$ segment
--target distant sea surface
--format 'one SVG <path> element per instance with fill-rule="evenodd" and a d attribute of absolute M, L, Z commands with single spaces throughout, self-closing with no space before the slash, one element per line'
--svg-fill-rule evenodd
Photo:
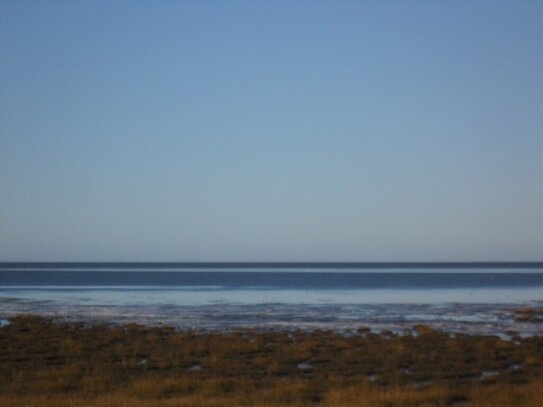
<path fill-rule="evenodd" d="M 243 328 L 286 329 L 331 329 L 345 331 L 363 326 L 378 330 L 401 330 L 420 323 L 453 332 L 502 334 L 511 329 L 527 335 L 543 333 L 543 324 L 514 321 L 514 310 L 526 306 L 543 306 L 543 264 L 535 263 L 364 263 L 287 263 L 275 264 L 209 263 L 205 264 L 143 263 L 1 263 L 0 268 L 0 319 L 5 320 L 17 314 L 36 313 L 71 320 L 82 319 L 94 322 L 116 323 L 133 322 L 151 325 L 170 325 L 185 329 L 201 330 Z"/>

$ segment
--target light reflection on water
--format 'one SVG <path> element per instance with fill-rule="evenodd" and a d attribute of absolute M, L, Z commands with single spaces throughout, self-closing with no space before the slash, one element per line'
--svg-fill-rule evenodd
<path fill-rule="evenodd" d="M 543 300 L 543 290 L 526 288 L 506 289 L 421 289 L 353 290 L 341 289 L 333 290 L 315 289 L 311 290 L 289 289 L 226 289 L 215 287 L 137 287 L 129 286 L 107 287 L 45 287 L 0 287 L 0 298 L 8 298 L 33 301 L 46 301 L 65 302 L 66 304 L 121 305 L 142 305 L 165 304 L 184 306 L 209 305 L 218 303 L 231 304 L 264 304 L 268 303 L 309 305 L 314 304 L 443 304 L 451 303 L 472 304 L 488 304 L 492 303 L 509 304 L 520 304 Z"/>

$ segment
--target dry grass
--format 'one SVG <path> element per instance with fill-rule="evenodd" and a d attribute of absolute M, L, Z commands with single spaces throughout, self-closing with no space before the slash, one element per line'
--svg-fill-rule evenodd
<path fill-rule="evenodd" d="M 343 407 L 368 406 L 540 406 L 543 399 L 543 337 L 519 338 L 508 342 L 494 336 L 447 335 L 420 325 L 405 335 L 386 333 L 375 335 L 362 328 L 356 335 L 347 336 L 328 331 L 304 332 L 275 332 L 249 331 L 211 333 L 181 332 L 168 328 L 148 328 L 135 325 L 109 326 L 60 323 L 34 316 L 20 316 L 0 330 L 0 406 L 74 406 L 132 406 L 137 407 L 160 406 L 262 406 L 320 406 Z"/>
<path fill-rule="evenodd" d="M 515 320 L 519 322 L 543 322 L 543 308 L 525 307 L 525 308 L 518 309 L 515 316 Z"/>

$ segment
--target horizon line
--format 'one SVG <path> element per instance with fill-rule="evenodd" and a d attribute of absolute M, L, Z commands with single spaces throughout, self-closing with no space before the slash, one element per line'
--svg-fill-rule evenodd
<path fill-rule="evenodd" d="M 543 261 L 426 261 L 362 262 L 352 262 L 330 261 L 326 262 L 310 261 L 293 261 L 285 262 L 277 261 L 241 262 L 229 261 L 225 262 L 215 261 L 188 262 L 126 261 L 92 261 L 88 262 L 80 261 L 0 261 L 0 268 L 17 268 L 22 269 L 35 267 L 46 268 L 171 268 L 261 268 L 315 268 L 326 269 L 339 268 L 343 269 L 356 268 L 397 268 L 401 269 L 408 268 L 523 268 L 543 268 Z"/>

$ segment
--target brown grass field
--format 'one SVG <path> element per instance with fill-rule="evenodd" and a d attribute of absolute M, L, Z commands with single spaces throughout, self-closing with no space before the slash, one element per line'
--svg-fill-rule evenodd
<path fill-rule="evenodd" d="M 496 336 L 448 335 L 420 325 L 401 335 L 385 332 L 376 335 L 364 327 L 345 335 L 330 331 L 296 332 L 255 330 L 208 332 L 177 331 L 166 327 L 146 327 L 135 325 L 112 326 L 62 322 L 35 316 L 18 316 L 0 330 L 0 406 L 58 407 L 101 406 L 149 407 L 154 406 L 253 406 L 258 407 L 293 406 L 322 406 L 339 407 L 370 406 L 543 406 L 543 335 L 523 338 L 511 332 L 511 340 L 503 340 Z"/>

